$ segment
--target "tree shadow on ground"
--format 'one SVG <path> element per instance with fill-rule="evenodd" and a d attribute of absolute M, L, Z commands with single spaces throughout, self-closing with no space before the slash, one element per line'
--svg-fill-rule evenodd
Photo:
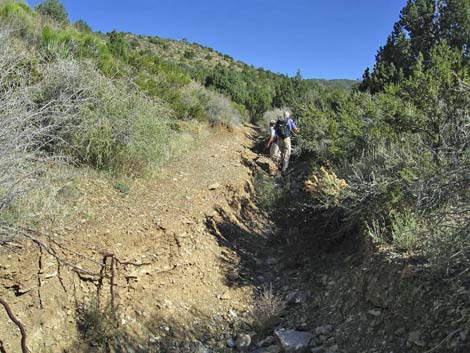
<path fill-rule="evenodd" d="M 178 315 L 164 316 L 157 311 L 142 319 L 141 325 L 141 332 L 135 332 L 120 323 L 121 317 L 115 312 L 112 317 L 104 312 L 92 313 L 99 316 L 94 319 L 94 324 L 85 331 L 77 322 L 77 327 L 81 336 L 80 339 L 71 344 L 64 352 L 71 353 L 162 353 L 205 352 L 208 347 L 213 347 L 222 341 L 225 345 L 226 338 L 230 336 L 237 324 L 232 320 L 228 320 L 220 315 L 208 316 L 193 306 L 189 310 L 192 316 L 191 320 L 185 320 Z M 225 347 L 217 347 L 217 352 L 225 352 Z"/>
<path fill-rule="evenodd" d="M 253 206 L 248 203 L 242 202 L 237 213 L 232 213 L 220 207 L 216 208 L 216 216 L 206 217 L 205 225 L 207 229 L 214 237 L 220 246 L 231 250 L 237 256 L 224 257 L 220 259 L 224 264 L 226 285 L 231 286 L 241 286 L 252 285 L 257 286 L 261 284 L 260 279 L 262 275 L 263 261 L 267 253 L 266 243 L 268 238 L 271 234 L 272 230 L 267 220 L 263 220 L 253 214 Z"/>

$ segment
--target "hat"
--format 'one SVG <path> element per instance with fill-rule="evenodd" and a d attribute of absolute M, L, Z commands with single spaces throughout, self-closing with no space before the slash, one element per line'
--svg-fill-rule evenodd
<path fill-rule="evenodd" d="M 286 119 L 287 118 L 290 116 L 290 112 L 288 111 L 284 111 L 283 115 Z"/>
<path fill-rule="evenodd" d="M 274 120 L 270 120 L 270 124 L 274 124 L 277 122 Z"/>

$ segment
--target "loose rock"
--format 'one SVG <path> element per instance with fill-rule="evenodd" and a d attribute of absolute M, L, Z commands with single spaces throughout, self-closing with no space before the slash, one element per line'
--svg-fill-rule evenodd
<path fill-rule="evenodd" d="M 281 348 L 277 345 L 272 345 L 270 346 L 265 348 L 264 351 L 266 353 L 279 353 L 281 352 Z"/>
<path fill-rule="evenodd" d="M 200 342 L 194 342 L 192 345 L 191 353 L 212 353 L 210 349 L 208 349 L 205 345 Z"/>
<path fill-rule="evenodd" d="M 240 350 L 246 350 L 251 344 L 251 336 L 247 334 L 238 334 L 235 343 L 236 344 L 236 348 Z"/>
<path fill-rule="evenodd" d="M 284 353 L 305 353 L 309 352 L 309 346 L 310 342 L 313 338 L 313 334 L 309 332 L 290 330 L 279 329 L 274 331 L 277 339 L 282 348 Z"/>
<path fill-rule="evenodd" d="M 316 347 L 314 348 L 313 348 L 309 351 L 312 353 L 327 353 L 326 349 L 323 347 Z"/>

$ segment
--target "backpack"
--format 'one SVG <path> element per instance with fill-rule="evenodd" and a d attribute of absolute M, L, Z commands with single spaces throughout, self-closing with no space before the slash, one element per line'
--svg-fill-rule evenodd
<path fill-rule="evenodd" d="M 291 131 L 287 120 L 282 119 L 278 119 L 276 123 L 274 128 L 275 128 L 276 133 L 280 138 L 284 139 L 290 137 L 291 133 Z"/>

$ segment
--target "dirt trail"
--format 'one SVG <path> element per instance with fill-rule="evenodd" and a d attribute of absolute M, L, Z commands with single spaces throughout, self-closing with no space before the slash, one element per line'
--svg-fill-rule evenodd
<path fill-rule="evenodd" d="M 262 250 L 266 239 L 273 231 L 273 226 L 252 202 L 253 187 L 251 166 L 257 155 L 251 151 L 257 133 L 252 126 L 229 132 L 213 133 L 195 149 L 162 169 L 157 179 L 137 181 L 125 195 L 107 182 L 90 179 L 80 190 L 81 194 L 75 205 L 81 212 L 79 219 L 62 225 L 47 237 L 37 238 L 50 246 L 57 256 L 91 273 L 74 271 L 64 263 L 59 267 L 55 258 L 30 241 L 0 247 L 0 297 L 6 300 L 27 329 L 28 343 L 33 352 L 51 352 L 98 351 L 100 347 L 78 345 L 77 321 L 82 334 L 90 335 L 79 321 L 85 314 L 91 315 L 94 302 L 103 308 L 112 306 L 111 311 L 118 314 L 113 323 L 122 335 L 108 343 L 118 352 L 145 352 L 144 347 L 174 345 L 176 351 L 187 352 L 199 350 L 201 342 L 223 349 L 226 339 L 248 315 L 257 279 L 253 271 L 260 262 L 257 253 Z M 7 352 L 20 352 L 19 329 L 0 310 L 0 337 Z"/>

